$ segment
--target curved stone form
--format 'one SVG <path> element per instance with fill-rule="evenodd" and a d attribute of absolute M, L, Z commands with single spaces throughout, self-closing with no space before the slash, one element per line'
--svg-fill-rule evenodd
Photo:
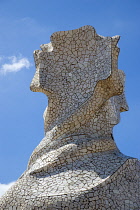
<path fill-rule="evenodd" d="M 109 37 L 105 37 L 98 35 L 92 26 L 85 26 L 75 30 L 55 32 L 51 37 L 51 43 L 47 44 L 41 45 L 41 50 L 34 51 L 34 56 L 36 68 L 36 72 L 30 87 L 32 91 L 38 92 L 42 92 L 48 96 L 49 101 L 48 106 L 44 113 L 44 122 L 45 136 L 38 146 L 34 150 L 30 158 L 27 169 L 23 174 L 5 195 L 0 199 L 0 209 L 16 210 L 22 209 L 76 209 L 82 209 L 86 210 L 91 209 L 111 209 L 109 210 L 123 209 L 127 210 L 140 208 L 140 165 L 138 160 L 124 155 L 119 150 L 114 142 L 113 133 L 113 129 L 114 125 L 118 124 L 120 119 L 120 112 L 128 110 L 128 106 L 125 98 L 124 89 L 125 76 L 123 71 L 118 70 L 118 61 L 119 49 L 117 45 L 120 36 Z"/>

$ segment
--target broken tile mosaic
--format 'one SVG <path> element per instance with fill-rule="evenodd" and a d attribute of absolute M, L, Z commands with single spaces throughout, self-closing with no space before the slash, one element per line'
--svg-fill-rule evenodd
<path fill-rule="evenodd" d="M 12 187 L 5 194 L 0 200 L 0 209 L 5 210 L 27 210 L 44 209 L 49 210 L 53 209 L 72 210 L 90 210 L 94 209 L 107 210 L 119 209 L 121 210 L 140 209 L 140 162 L 136 159 L 122 154 L 119 150 L 113 138 L 113 127 L 120 122 L 120 113 L 128 110 L 124 89 L 125 75 L 123 71 L 118 69 L 118 61 L 119 49 L 117 45 L 120 36 L 106 37 L 98 35 L 92 26 L 85 26 L 74 30 L 56 32 L 52 34 L 50 43 L 41 45 L 41 50 L 34 51 L 34 56 L 36 68 L 36 72 L 31 83 L 30 89 L 35 92 L 43 92 L 49 99 L 48 106 L 44 113 L 44 124 L 45 136 L 38 146 L 34 150 L 30 157 L 27 169 Z"/>

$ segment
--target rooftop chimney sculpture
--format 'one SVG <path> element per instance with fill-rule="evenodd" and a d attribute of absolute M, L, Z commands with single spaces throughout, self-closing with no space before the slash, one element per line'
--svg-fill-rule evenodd
<path fill-rule="evenodd" d="M 120 36 L 109 37 L 105 37 L 98 35 L 92 26 L 84 26 L 75 30 L 55 32 L 51 37 L 51 42 L 48 44 L 41 45 L 41 50 L 34 51 L 34 56 L 36 68 L 36 72 L 31 83 L 30 89 L 35 92 L 43 92 L 49 99 L 48 106 L 44 113 L 44 122 L 45 136 L 38 146 L 34 150 L 30 158 L 27 169 L 7 193 L 0 199 L 0 209 L 18 210 L 21 209 L 60 209 L 64 210 L 73 209 L 82 209 L 86 210 L 99 209 L 126 209 L 140 209 L 140 166 L 138 160 L 124 155 L 120 152 L 114 141 L 113 134 L 113 127 L 120 122 L 120 112 L 127 111 L 128 107 L 125 97 L 124 90 L 125 75 L 123 71 L 118 69 L 118 61 L 119 49 L 117 45 Z"/>

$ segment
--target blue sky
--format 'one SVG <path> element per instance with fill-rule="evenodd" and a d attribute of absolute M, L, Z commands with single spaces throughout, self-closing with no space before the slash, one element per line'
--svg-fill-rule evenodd
<path fill-rule="evenodd" d="M 119 59 L 119 68 L 125 71 L 126 77 L 126 95 L 130 110 L 121 114 L 121 123 L 114 128 L 114 137 L 119 148 L 123 153 L 140 159 L 140 69 L 140 40 L 140 0 L 134 0 L 70 0 L 66 1 L 62 0 L 32 0 L 28 1 L 14 0 L 0 0 L 0 26 L 1 30 L 0 35 L 0 110 L 0 165 L 1 169 L 0 178 L 0 189 L 7 189 L 7 184 L 16 180 L 26 168 L 29 157 L 34 149 L 44 136 L 43 123 L 42 115 L 47 105 L 47 97 L 41 93 L 34 93 L 30 91 L 29 86 L 35 71 L 34 63 L 32 54 L 34 50 L 39 49 L 40 45 L 50 42 L 50 35 L 55 31 L 75 29 L 85 25 L 92 25 L 96 30 L 99 35 L 108 36 L 120 35 L 119 47 L 121 48 Z"/>

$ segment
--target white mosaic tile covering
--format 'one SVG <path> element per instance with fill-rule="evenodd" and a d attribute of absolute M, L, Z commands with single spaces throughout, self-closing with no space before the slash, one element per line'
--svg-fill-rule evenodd
<path fill-rule="evenodd" d="M 123 71 L 118 70 L 118 59 L 119 49 L 117 45 L 120 36 L 109 37 L 105 37 L 98 35 L 92 26 L 85 26 L 75 30 L 55 32 L 51 37 L 51 42 L 48 44 L 41 45 L 41 50 L 34 51 L 34 56 L 36 68 L 36 73 L 31 83 L 30 90 L 37 92 L 42 92 L 48 96 L 49 102 L 44 114 L 44 120 L 45 136 L 38 146 L 34 150 L 30 158 L 27 169 L 23 174 L 5 195 L 0 200 L 0 209 L 5 210 L 30 210 L 41 209 L 52 210 L 50 209 L 75 210 L 90 210 L 94 209 L 107 210 L 119 209 L 121 210 L 140 209 L 140 164 L 138 160 L 124 155 L 118 149 L 114 141 L 112 128 L 120 121 L 120 112 L 128 110 L 128 106 L 125 98 L 124 89 L 125 76 Z"/>

